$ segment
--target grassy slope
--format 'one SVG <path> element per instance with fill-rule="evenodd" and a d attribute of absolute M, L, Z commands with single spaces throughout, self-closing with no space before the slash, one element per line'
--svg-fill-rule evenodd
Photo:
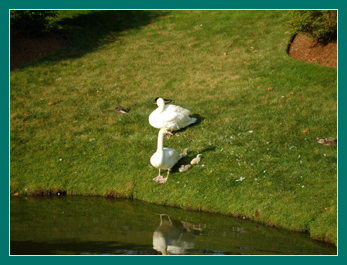
<path fill-rule="evenodd" d="M 154 203 L 242 216 L 261 222 L 298 231 L 309 231 L 312 237 L 337 243 L 337 148 L 317 145 L 315 138 L 337 137 L 337 69 L 300 62 L 287 56 L 285 52 L 290 35 L 285 23 L 288 19 L 288 11 L 98 11 L 62 11 L 59 22 L 70 42 L 68 47 L 27 67 L 11 72 L 11 166 L 11 192 L 30 193 L 36 190 L 65 190 L 68 194 L 107 195 L 130 197 Z M 187 164 L 197 153 L 202 153 L 202 162 L 187 172 L 179 173 L 177 169 L 172 172 L 167 183 L 163 185 L 150 181 L 158 172 L 150 167 L 149 158 L 156 150 L 157 130 L 148 125 L 148 115 L 155 109 L 150 100 L 158 96 L 174 99 L 175 104 L 188 108 L 198 120 L 197 124 L 179 132 L 164 144 L 180 151 L 189 147 L 189 155 L 182 163 Z M 117 115 L 113 108 L 119 104 L 131 109 L 128 115 Z M 311 129 L 308 134 L 300 135 L 305 128 Z M 56 103 L 50 107 L 49 100 Z"/>

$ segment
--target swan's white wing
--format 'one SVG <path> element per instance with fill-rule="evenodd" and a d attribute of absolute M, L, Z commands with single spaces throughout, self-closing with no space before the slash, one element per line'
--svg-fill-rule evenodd
<path fill-rule="evenodd" d="M 165 105 L 165 107 L 164 112 L 168 111 L 169 112 L 176 112 L 184 114 L 189 116 L 190 112 L 190 110 L 184 108 L 179 106 L 170 104 L 171 105 Z"/>
<path fill-rule="evenodd" d="M 196 119 L 194 118 L 192 118 L 184 114 L 180 113 L 171 113 L 171 114 L 166 116 L 165 125 L 167 127 L 171 129 L 172 130 L 178 130 L 187 126 L 196 121 Z"/>
<path fill-rule="evenodd" d="M 152 112 L 152 113 L 149 117 L 149 122 L 153 127 L 157 128 L 161 128 L 166 127 L 170 129 L 174 129 L 171 127 L 173 126 L 182 119 L 183 114 L 182 114 L 175 112 L 166 112 L 158 113 Z"/>
<path fill-rule="evenodd" d="M 163 148 L 163 153 L 164 157 L 163 161 L 165 161 L 165 169 L 169 169 L 173 167 L 178 161 L 180 158 L 180 154 L 175 150 L 171 148 Z"/>
<path fill-rule="evenodd" d="M 173 106 L 173 108 L 168 108 L 168 110 L 164 110 L 164 111 L 160 113 L 157 109 L 152 112 L 149 116 L 149 121 L 150 125 L 154 127 L 159 129 L 165 127 L 169 128 L 171 130 L 178 130 L 187 126 L 195 122 L 197 118 L 192 118 L 185 114 L 180 112 L 168 111 L 171 109 L 173 110 L 176 109 L 186 110 L 186 112 L 190 112 L 190 111 L 175 105 L 166 105 L 169 106 Z"/>
<path fill-rule="evenodd" d="M 163 112 L 162 115 L 162 119 L 167 122 L 171 122 L 180 123 L 186 120 L 187 118 L 190 119 L 190 117 L 184 114 L 176 112 Z"/>

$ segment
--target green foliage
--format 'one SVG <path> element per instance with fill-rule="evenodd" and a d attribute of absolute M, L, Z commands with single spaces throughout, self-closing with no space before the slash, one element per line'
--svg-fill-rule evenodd
<path fill-rule="evenodd" d="M 291 12 L 291 19 L 287 24 L 293 27 L 296 33 L 302 33 L 307 34 L 317 41 L 324 44 L 328 43 L 330 41 L 337 36 L 337 10 L 296 10 Z"/>
<path fill-rule="evenodd" d="M 28 35 L 36 35 L 45 30 L 50 30 L 52 20 L 57 17 L 57 11 L 45 10 L 10 10 L 10 21 L 11 29 L 17 30 L 23 34 Z"/>

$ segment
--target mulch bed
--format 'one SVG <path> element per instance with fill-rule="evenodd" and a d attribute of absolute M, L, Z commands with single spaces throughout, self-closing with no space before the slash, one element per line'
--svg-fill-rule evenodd
<path fill-rule="evenodd" d="M 302 34 L 299 34 L 294 37 L 287 50 L 289 56 L 302 61 L 333 67 L 337 67 L 337 40 L 332 41 L 326 45 L 321 44 L 309 38 Z"/>

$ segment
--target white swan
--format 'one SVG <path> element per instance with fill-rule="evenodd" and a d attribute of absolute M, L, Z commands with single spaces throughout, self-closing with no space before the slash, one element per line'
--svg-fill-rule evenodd
<path fill-rule="evenodd" d="M 169 255 L 170 253 L 168 249 L 173 246 L 183 233 L 183 226 L 180 222 L 174 221 L 176 222 L 172 222 L 169 216 L 170 215 L 163 214 L 159 214 L 160 216 L 160 224 L 153 234 L 153 249 L 157 251 L 162 253 L 164 255 Z M 168 221 L 164 220 L 164 222 L 162 216 L 167 216 L 168 220 Z"/>
<path fill-rule="evenodd" d="M 177 254 L 185 254 L 188 249 L 195 249 L 195 239 L 197 235 L 195 231 L 200 231 L 200 235 L 202 230 L 199 225 L 187 222 L 175 220 L 171 220 L 170 216 L 165 214 L 156 214 L 160 216 L 160 224 L 154 232 L 153 235 L 153 249 L 160 252 L 164 255 Z M 168 220 L 169 221 L 163 220 L 163 216 L 167 216 Z"/>
<path fill-rule="evenodd" d="M 190 111 L 187 109 L 174 105 L 165 105 L 165 100 L 159 97 L 156 101 L 158 108 L 152 112 L 149 116 L 149 124 L 155 128 L 160 129 L 166 127 L 173 131 L 175 131 L 185 127 L 191 124 L 196 122 L 197 119 L 189 117 Z"/>
<path fill-rule="evenodd" d="M 172 135 L 172 132 L 167 128 L 161 128 L 158 134 L 158 139 L 157 150 L 152 156 L 150 160 L 150 162 L 154 167 L 159 169 L 159 173 L 157 177 L 153 178 L 153 181 L 158 181 L 161 183 L 165 183 L 167 180 L 171 169 L 181 158 L 185 156 L 185 152 L 184 154 L 180 154 L 175 150 L 171 148 L 164 148 L 163 145 L 163 140 L 165 135 L 168 134 Z M 161 175 L 161 170 L 168 170 L 167 177 L 165 178 L 164 179 Z"/>

